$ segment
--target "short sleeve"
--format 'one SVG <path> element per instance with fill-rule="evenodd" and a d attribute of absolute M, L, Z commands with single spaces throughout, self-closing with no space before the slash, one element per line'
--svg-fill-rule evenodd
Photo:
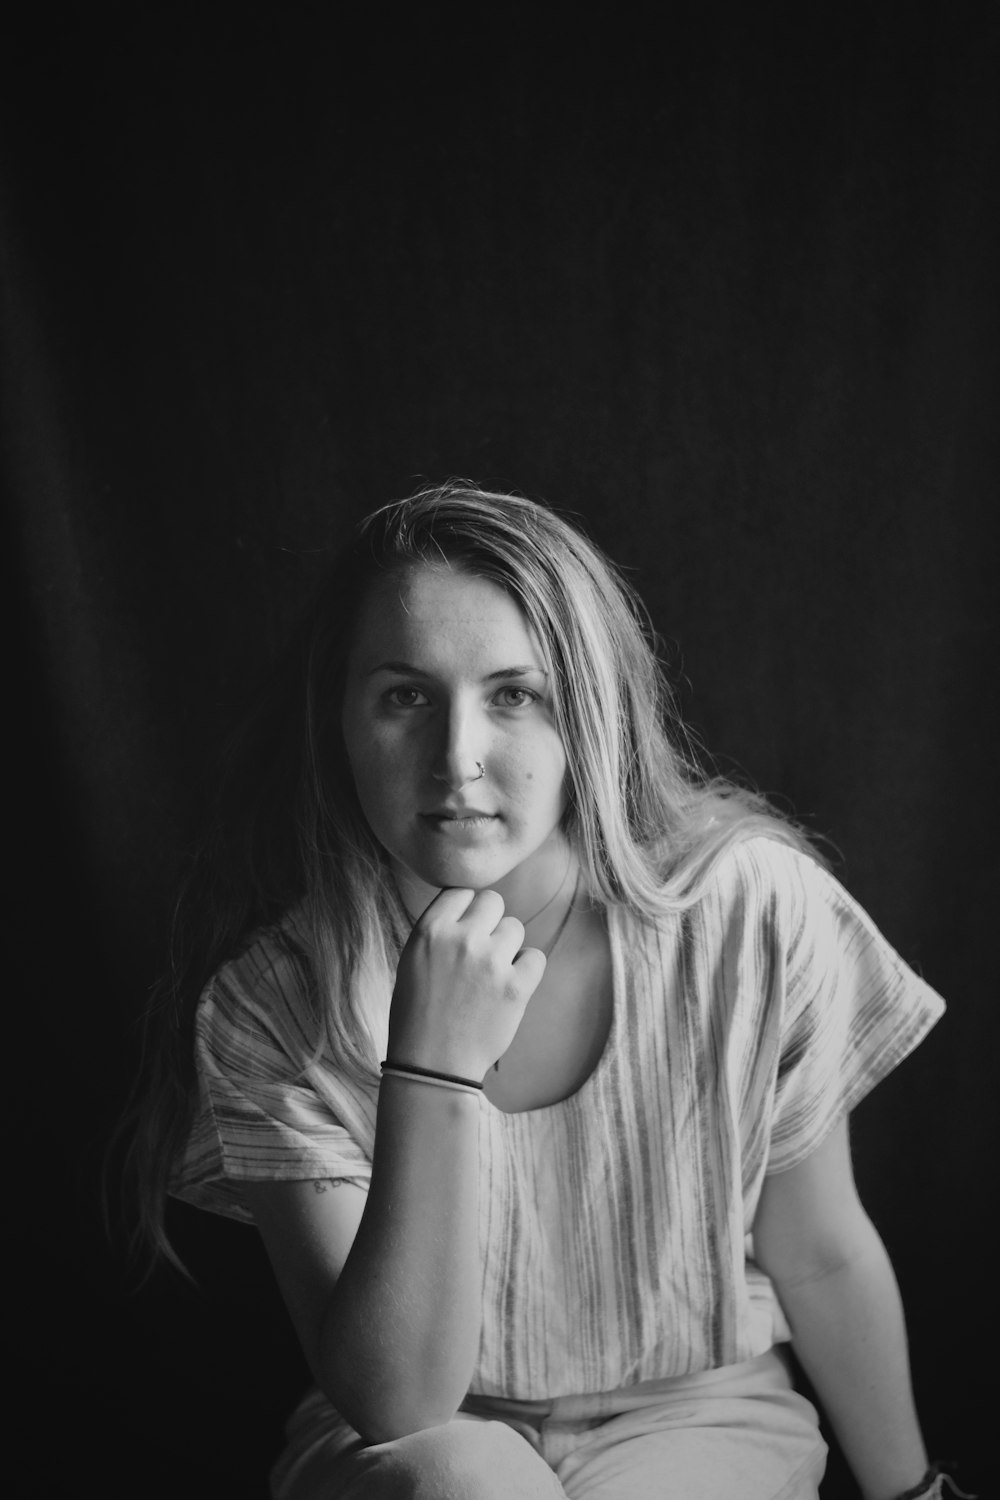
<path fill-rule="evenodd" d="M 915 1048 L 943 1013 L 944 1001 L 898 955 L 864 911 L 831 875 L 807 857 L 787 850 L 779 879 L 778 906 L 783 934 L 783 1011 L 767 1171 L 784 1171 L 809 1156 L 836 1123 Z"/>
<path fill-rule="evenodd" d="M 242 1182 L 267 1180 L 341 1179 L 367 1186 L 370 1179 L 375 1097 L 339 1076 L 333 1068 L 313 1059 L 302 1033 L 294 966 L 261 943 L 214 978 L 200 1000 L 194 1030 L 199 1102 L 187 1144 L 171 1178 L 171 1194 L 202 1208 L 244 1221 L 252 1220 L 241 1193 Z"/>

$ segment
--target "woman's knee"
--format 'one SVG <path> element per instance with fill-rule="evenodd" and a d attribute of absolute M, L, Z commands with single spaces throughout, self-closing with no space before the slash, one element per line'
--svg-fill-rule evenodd
<path fill-rule="evenodd" d="M 371 1496 L 383 1500 L 551 1500 L 565 1494 L 549 1467 L 526 1439 L 502 1422 L 460 1419 L 369 1449 L 359 1457 L 359 1489 L 349 1488 L 348 1495 Z"/>

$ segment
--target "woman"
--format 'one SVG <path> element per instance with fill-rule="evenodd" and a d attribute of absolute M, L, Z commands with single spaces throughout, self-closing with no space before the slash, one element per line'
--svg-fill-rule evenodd
<path fill-rule="evenodd" d="M 136 1149 L 150 1237 L 162 1244 L 163 1162 L 174 1158 L 171 1192 L 257 1225 L 317 1384 L 289 1424 L 289 1443 L 271 1481 L 280 1500 L 366 1496 L 785 1497 L 815 1496 L 826 1456 L 813 1407 L 791 1386 L 789 1345 L 808 1374 L 867 1500 L 941 1494 L 942 1475 L 929 1468 L 910 1391 L 902 1311 L 890 1264 L 852 1183 L 846 1118 L 856 1101 L 915 1046 L 941 1013 L 943 1002 L 902 963 L 793 827 L 751 794 L 700 775 L 683 749 L 639 604 L 605 558 L 550 509 L 455 484 L 386 507 L 364 521 L 312 608 L 234 756 L 214 834 L 182 910 L 190 936 L 158 1009 L 157 1071 Z"/>

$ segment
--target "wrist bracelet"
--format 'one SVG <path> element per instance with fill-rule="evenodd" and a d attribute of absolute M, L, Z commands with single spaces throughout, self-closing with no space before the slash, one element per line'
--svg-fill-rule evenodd
<path fill-rule="evenodd" d="M 962 1497 L 962 1500 L 976 1500 L 975 1496 L 967 1496 L 965 1492 L 958 1489 L 951 1477 L 939 1463 L 935 1462 L 928 1469 L 918 1484 L 897 1496 L 895 1500 L 946 1500 L 943 1484 L 947 1482 L 950 1492 L 956 1497 Z"/>
<path fill-rule="evenodd" d="M 938 1472 L 936 1465 L 932 1465 L 925 1473 L 917 1485 L 899 1494 L 895 1500 L 923 1500 L 923 1497 L 929 1497 L 932 1493 L 932 1487 L 937 1476 Z"/>
<path fill-rule="evenodd" d="M 380 1064 L 382 1076 L 398 1076 L 431 1085 L 465 1092 L 482 1093 L 483 1084 L 475 1080 L 403 1063 L 398 1064 L 388 1059 Z"/>

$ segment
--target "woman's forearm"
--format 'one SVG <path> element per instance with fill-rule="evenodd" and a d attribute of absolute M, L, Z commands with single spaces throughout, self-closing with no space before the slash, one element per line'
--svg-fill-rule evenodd
<path fill-rule="evenodd" d="M 830 1267 L 829 1271 L 800 1282 L 778 1286 L 778 1294 L 792 1330 L 793 1347 L 820 1400 L 865 1500 L 891 1500 L 919 1482 L 928 1464 L 913 1402 L 902 1304 L 892 1267 L 878 1234 L 871 1225 L 851 1257 Z"/>
<path fill-rule="evenodd" d="M 452 1419 L 467 1391 L 479 1345 L 482 1289 L 478 1233 L 478 1098 L 474 1095 L 387 1076 L 380 1094 L 371 1186 L 358 1233 L 322 1320 L 318 1357 L 320 1381 L 338 1408 L 368 1441 L 384 1441 Z"/>

